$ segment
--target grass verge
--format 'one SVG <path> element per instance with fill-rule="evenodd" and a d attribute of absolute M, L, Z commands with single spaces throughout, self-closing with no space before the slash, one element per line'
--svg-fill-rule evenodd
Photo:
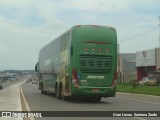
<path fill-rule="evenodd" d="M 142 94 L 153 95 L 160 96 L 160 86 L 139 86 L 137 85 L 134 89 L 133 85 L 129 84 L 118 84 L 117 87 L 117 92 L 121 92 L 132 93 Z"/>

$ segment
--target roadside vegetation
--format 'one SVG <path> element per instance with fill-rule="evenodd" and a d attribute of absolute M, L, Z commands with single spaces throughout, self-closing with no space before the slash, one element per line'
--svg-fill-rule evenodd
<path fill-rule="evenodd" d="M 123 83 L 117 85 L 117 92 L 121 92 L 132 93 L 142 94 L 153 95 L 160 96 L 160 86 L 145 86 L 144 84 L 144 86 L 136 84 L 134 87 L 133 82 L 129 82 L 131 83 L 125 83 L 121 84 Z"/>

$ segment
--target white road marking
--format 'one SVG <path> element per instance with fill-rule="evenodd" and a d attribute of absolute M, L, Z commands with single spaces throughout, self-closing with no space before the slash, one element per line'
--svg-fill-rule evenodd
<path fill-rule="evenodd" d="M 132 99 L 121 97 L 116 97 L 119 98 L 129 100 L 140 102 L 147 103 L 151 104 L 160 105 L 160 103 L 154 102 L 144 101 L 142 100 Z"/>
<path fill-rule="evenodd" d="M 25 105 L 25 106 L 27 110 L 27 111 L 31 111 L 28 104 L 23 92 L 21 85 L 22 85 L 22 84 L 18 87 L 20 87 L 20 92 L 22 95 Z M 30 120 L 35 120 L 34 117 L 30 117 Z"/>
<path fill-rule="evenodd" d="M 140 102 L 152 104 L 156 105 L 160 105 L 160 103 L 154 102 L 144 101 L 142 100 L 132 99 L 121 97 L 116 97 L 119 98 L 129 100 Z M 134 117 L 135 119 L 142 120 L 146 120 L 146 119 L 138 117 Z"/>
<path fill-rule="evenodd" d="M 146 119 L 138 117 L 133 117 L 139 120 L 146 120 Z"/>

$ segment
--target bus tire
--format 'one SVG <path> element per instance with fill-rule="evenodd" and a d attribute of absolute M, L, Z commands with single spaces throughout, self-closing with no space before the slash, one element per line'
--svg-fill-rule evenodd
<path fill-rule="evenodd" d="M 68 101 L 68 97 L 66 96 L 62 96 L 62 98 L 64 101 Z"/>
<path fill-rule="evenodd" d="M 39 91 L 41 88 L 41 84 L 39 82 L 38 87 Z"/>
<path fill-rule="evenodd" d="M 41 94 L 44 94 L 44 90 L 43 85 L 42 83 L 40 88 L 41 90 Z"/>
<path fill-rule="evenodd" d="M 44 88 L 42 83 L 41 86 L 41 94 L 47 94 L 47 91 L 44 91 Z"/>
<path fill-rule="evenodd" d="M 101 101 L 101 97 L 96 97 L 98 98 L 94 98 L 95 103 L 96 102 L 100 102 Z"/>
<path fill-rule="evenodd" d="M 58 86 L 57 84 L 55 88 L 56 98 L 60 99 L 61 98 L 60 93 L 60 91 Z"/>
<path fill-rule="evenodd" d="M 63 87 L 64 86 L 60 85 L 60 89 L 61 95 L 60 93 L 62 100 L 67 101 L 68 99 L 68 97 L 63 95 L 64 90 L 63 92 Z"/>

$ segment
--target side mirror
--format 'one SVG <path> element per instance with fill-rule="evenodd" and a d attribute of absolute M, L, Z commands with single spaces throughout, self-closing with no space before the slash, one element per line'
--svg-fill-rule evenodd
<path fill-rule="evenodd" d="M 35 71 L 38 72 L 39 63 L 38 62 L 35 66 Z"/>

